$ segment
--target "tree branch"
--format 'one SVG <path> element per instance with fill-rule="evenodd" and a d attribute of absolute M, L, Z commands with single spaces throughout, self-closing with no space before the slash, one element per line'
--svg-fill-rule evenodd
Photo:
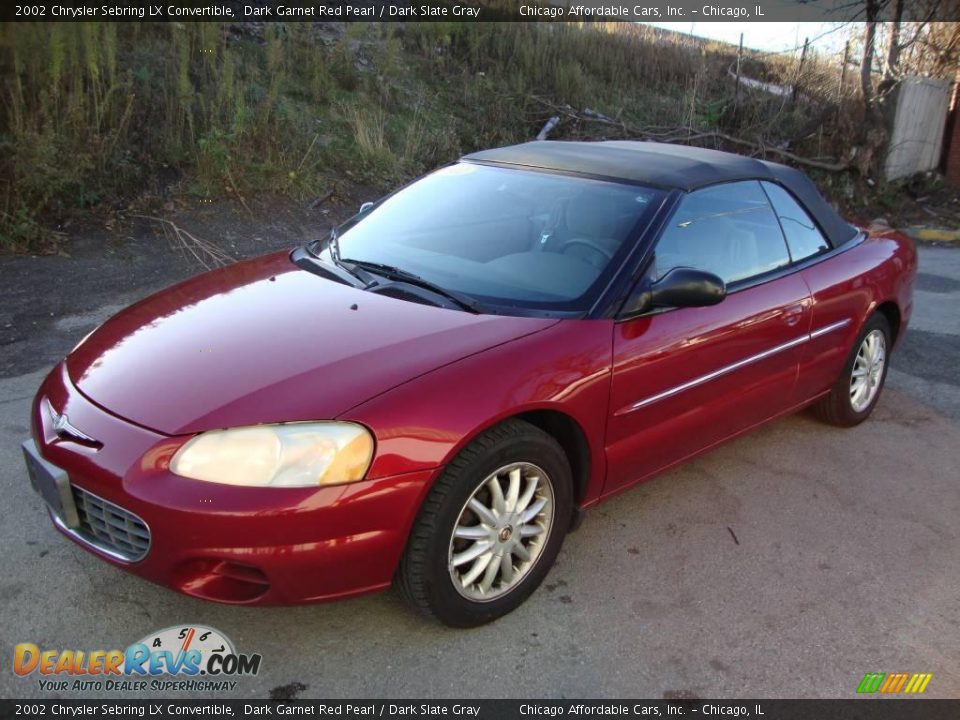
<path fill-rule="evenodd" d="M 559 105 L 540 97 L 531 95 L 531 99 L 548 108 L 557 116 L 561 115 L 578 122 L 593 123 L 615 128 L 623 134 L 635 139 L 648 140 L 674 144 L 689 144 L 703 140 L 721 140 L 731 144 L 749 148 L 759 154 L 772 154 L 798 165 L 834 172 L 843 172 L 851 167 L 849 161 L 837 161 L 828 159 L 803 157 L 780 147 L 770 146 L 761 141 L 753 141 L 727 134 L 718 130 L 706 130 L 689 126 L 639 126 L 615 120 L 589 109 L 579 112 L 567 104 Z"/>

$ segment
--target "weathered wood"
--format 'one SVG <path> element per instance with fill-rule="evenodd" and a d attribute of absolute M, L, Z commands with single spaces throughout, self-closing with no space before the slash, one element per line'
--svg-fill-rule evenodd
<path fill-rule="evenodd" d="M 809 37 L 805 38 L 805 39 L 791 95 L 791 101 L 795 103 L 799 92 L 799 88 L 801 83 L 803 70 L 807 55 L 809 46 Z"/>
<path fill-rule="evenodd" d="M 560 116 L 552 116 L 546 123 L 537 135 L 536 140 L 546 140 L 548 135 L 560 123 Z"/>
<path fill-rule="evenodd" d="M 849 60 L 850 41 L 848 40 L 845 44 L 838 89 L 837 100 L 838 105 L 842 103 L 846 76 L 846 71 Z"/>
<path fill-rule="evenodd" d="M 897 103 L 893 118 L 889 146 L 883 167 L 886 180 L 892 180 L 936 168 L 939 164 L 950 97 L 950 83 L 940 79 L 912 77 L 899 82 L 896 94 Z"/>
<path fill-rule="evenodd" d="M 740 79 L 743 48 L 743 43 L 744 35 L 741 31 L 740 36 L 739 45 L 736 63 L 735 85 L 734 102 L 735 111 L 739 107 L 740 93 Z"/>

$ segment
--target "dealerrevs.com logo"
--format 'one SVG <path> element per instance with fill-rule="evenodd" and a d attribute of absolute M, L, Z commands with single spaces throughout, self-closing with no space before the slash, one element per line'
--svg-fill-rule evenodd
<path fill-rule="evenodd" d="M 16 674 L 22 676 L 38 675 L 39 689 L 43 691 L 107 691 L 138 692 L 146 690 L 161 691 L 233 691 L 238 684 L 234 677 L 256 675 L 260 669 L 262 655 L 237 653 L 231 641 L 217 629 L 201 625 L 170 626 L 152 634 L 122 650 L 103 650 L 43 649 L 32 643 L 21 643 L 15 646 L 13 668 Z"/>

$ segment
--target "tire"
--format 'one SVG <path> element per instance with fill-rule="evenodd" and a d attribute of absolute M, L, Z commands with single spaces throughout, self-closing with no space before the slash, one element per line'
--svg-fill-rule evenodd
<path fill-rule="evenodd" d="M 523 420 L 509 420 L 484 432 L 465 447 L 445 469 L 422 504 L 394 579 L 402 597 L 419 612 L 451 627 L 473 627 L 488 623 L 512 611 L 527 599 L 545 578 L 560 550 L 573 513 L 572 474 L 564 451 L 553 437 Z M 483 589 L 488 572 L 495 574 L 487 590 Z M 478 503 L 488 510 L 482 516 L 473 510 Z M 501 498 L 495 498 L 493 482 L 501 489 Z M 477 578 L 470 578 L 478 566 L 482 570 Z M 536 511 L 536 515 L 524 520 L 525 516 Z"/>
<path fill-rule="evenodd" d="M 830 424 L 842 427 L 852 427 L 861 423 L 869 417 L 880 397 L 889 365 L 889 353 L 891 345 L 891 333 L 888 321 L 881 313 L 875 313 L 866 323 L 857 338 L 853 346 L 839 378 L 829 393 L 813 406 L 815 414 L 822 420 Z M 860 398 L 860 403 L 854 400 L 853 389 L 854 371 L 860 372 L 864 370 L 863 362 L 858 363 L 858 357 L 866 350 L 865 343 L 868 337 L 878 332 L 882 338 L 882 366 L 875 374 L 867 370 L 867 375 L 876 378 L 869 396 Z"/>

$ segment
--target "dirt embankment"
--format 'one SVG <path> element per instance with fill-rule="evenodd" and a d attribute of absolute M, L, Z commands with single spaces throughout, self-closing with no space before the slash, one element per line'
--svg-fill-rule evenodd
<path fill-rule="evenodd" d="M 206 269 L 188 248 L 177 247 L 158 222 L 129 216 L 109 230 L 100 223 L 74 229 L 59 255 L 0 256 L 0 377 L 10 377 L 52 365 L 62 358 L 79 339 L 115 312 L 149 294 Z M 153 214 L 169 220 L 206 243 L 210 243 L 236 261 L 295 246 L 327 234 L 331 225 L 352 215 L 362 201 L 374 199 L 370 191 L 358 188 L 344 198 L 329 198 L 313 207 L 277 200 L 250 203 L 250 211 L 235 202 L 206 203 Z"/>

